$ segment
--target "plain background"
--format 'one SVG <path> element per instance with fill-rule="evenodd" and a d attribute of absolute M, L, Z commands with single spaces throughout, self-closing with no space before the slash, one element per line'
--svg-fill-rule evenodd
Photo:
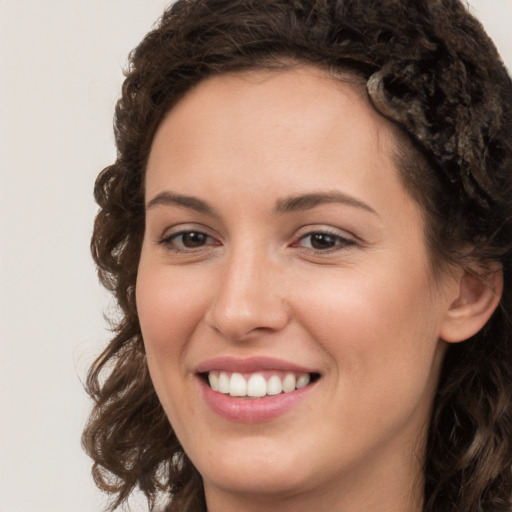
<path fill-rule="evenodd" d="M 95 488 L 90 477 L 90 462 L 80 449 L 80 434 L 90 406 L 81 384 L 87 368 L 108 338 L 103 312 L 114 306 L 98 284 L 88 249 L 95 207 L 91 192 L 96 174 L 113 160 L 115 154 L 112 131 L 113 108 L 119 93 L 127 54 L 138 43 L 169 2 L 165 0 L 0 0 L 0 389 L 0 512 L 99 512 L 106 501 Z M 469 3 L 496 42 L 508 67 L 512 71 L 512 0 L 474 0 Z M 133 511 L 146 510 L 140 500 L 134 500 Z"/>

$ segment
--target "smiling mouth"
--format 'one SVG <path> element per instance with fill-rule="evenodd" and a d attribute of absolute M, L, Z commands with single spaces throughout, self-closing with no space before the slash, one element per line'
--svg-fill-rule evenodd
<path fill-rule="evenodd" d="M 259 398 L 289 393 L 307 386 L 315 382 L 320 378 L 320 374 L 316 373 L 301 373 L 278 371 L 269 371 L 249 373 L 243 373 L 223 371 L 211 371 L 201 374 L 202 377 L 212 390 L 232 397 L 243 398 Z"/>

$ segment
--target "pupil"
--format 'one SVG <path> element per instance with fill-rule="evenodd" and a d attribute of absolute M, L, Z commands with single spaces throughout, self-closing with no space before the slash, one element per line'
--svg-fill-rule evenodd
<path fill-rule="evenodd" d="M 319 233 L 312 235 L 311 240 L 311 244 L 313 248 L 317 249 L 321 249 L 330 248 L 334 246 L 336 242 L 335 237 L 331 235 Z"/>
<path fill-rule="evenodd" d="M 206 234 L 199 232 L 190 232 L 182 235 L 183 244 L 187 247 L 198 247 L 203 245 L 206 241 Z"/>

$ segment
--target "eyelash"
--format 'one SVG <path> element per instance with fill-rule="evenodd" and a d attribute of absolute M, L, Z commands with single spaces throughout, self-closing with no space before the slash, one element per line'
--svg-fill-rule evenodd
<path fill-rule="evenodd" d="M 301 247 L 298 243 L 310 237 L 310 247 L 303 247 L 301 248 L 315 253 L 327 254 L 345 249 L 355 244 L 356 242 L 349 238 L 342 236 L 338 233 L 325 229 L 319 229 L 310 231 L 299 237 L 297 241 L 292 244 L 292 247 Z M 334 245 L 330 247 L 322 249 L 315 248 L 311 246 L 311 237 L 318 236 L 324 238 L 330 239 Z"/>
<path fill-rule="evenodd" d="M 300 236 L 291 246 L 299 248 L 306 252 L 317 254 L 327 254 L 343 250 L 356 244 L 355 240 L 341 236 L 340 234 L 326 229 L 319 229 L 310 231 Z M 189 229 L 180 231 L 164 237 L 157 242 L 175 253 L 192 253 L 202 250 L 209 245 L 221 245 L 218 243 L 210 244 L 215 238 L 200 230 Z M 186 247 L 184 243 L 183 237 L 188 235 L 198 235 L 204 238 L 205 243 L 195 247 Z M 311 239 L 314 236 L 318 236 L 320 241 L 323 239 L 334 245 L 321 249 L 313 247 L 313 243 Z M 310 247 L 301 246 L 301 242 L 308 238 L 310 238 Z M 181 238 L 181 243 L 177 246 L 175 241 Z"/>
<path fill-rule="evenodd" d="M 201 230 L 189 229 L 187 230 L 183 230 L 164 237 L 158 241 L 159 244 L 164 246 L 168 249 L 174 252 L 179 253 L 189 253 L 204 249 L 205 245 L 203 244 L 197 247 L 187 247 L 182 243 L 178 246 L 175 245 L 175 240 L 181 237 L 182 241 L 184 236 L 193 234 L 196 235 L 204 236 L 206 240 L 215 240 L 211 236 Z"/>

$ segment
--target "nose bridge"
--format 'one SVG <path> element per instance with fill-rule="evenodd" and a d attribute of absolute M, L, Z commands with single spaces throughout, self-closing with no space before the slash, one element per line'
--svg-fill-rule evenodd
<path fill-rule="evenodd" d="M 217 284 L 213 300 L 207 315 L 207 323 L 227 338 L 241 341 L 251 334 L 257 332 L 278 330 L 286 325 L 288 317 L 286 305 L 282 293 L 283 285 L 281 281 L 282 275 L 279 271 L 278 265 L 265 247 L 254 247 L 254 244 L 238 244 L 223 261 L 216 280 Z"/>

